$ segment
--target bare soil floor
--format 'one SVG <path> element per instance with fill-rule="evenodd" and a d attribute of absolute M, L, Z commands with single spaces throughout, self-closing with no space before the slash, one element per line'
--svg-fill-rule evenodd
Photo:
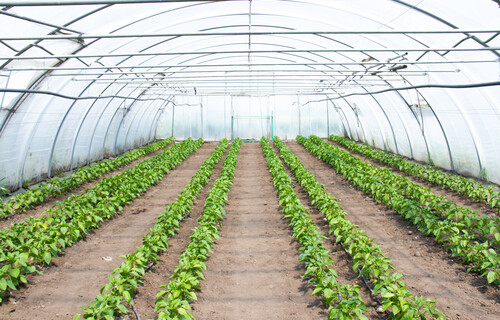
<path fill-rule="evenodd" d="M 156 155 L 166 149 L 160 149 L 145 156 L 135 160 L 126 165 L 101 176 L 97 179 L 83 184 L 69 192 L 62 194 L 28 210 L 25 212 L 18 213 L 10 216 L 6 219 L 0 220 L 0 231 L 11 227 L 14 223 L 18 223 L 23 221 L 30 217 L 36 218 L 42 216 L 46 210 L 55 205 L 57 201 L 62 201 L 66 199 L 73 194 L 78 194 L 82 193 L 86 189 L 94 187 L 97 183 L 103 179 L 116 175 L 122 172 L 127 169 L 134 167 L 135 165 Z M 172 146 L 171 143 L 168 147 Z"/>
<path fill-rule="evenodd" d="M 214 245 L 198 298 L 193 305 L 193 315 L 199 319 L 326 319 L 327 315 L 319 297 L 313 296 L 311 285 L 301 278 L 305 268 L 298 261 L 298 244 L 292 237 L 291 230 L 280 209 L 277 196 L 259 143 L 244 143 L 239 154 L 234 183 L 231 188 L 219 240 Z M 70 319 L 92 300 L 107 281 L 106 277 L 122 262 L 120 255 L 133 252 L 169 202 L 173 201 L 214 148 L 216 144 L 206 143 L 156 185 L 126 207 L 120 215 L 104 223 L 84 240 L 67 249 L 64 255 L 54 260 L 54 264 L 44 269 L 44 275 L 29 277 L 29 285 L 14 293 L 0 308 L 0 319 Z M 448 319 L 500 319 L 500 290 L 486 283 L 484 278 L 466 272 L 466 267 L 455 260 L 431 238 L 422 234 L 397 214 L 358 191 L 329 166 L 315 157 L 298 144 L 290 142 L 288 146 L 334 197 L 339 199 L 350 220 L 357 224 L 380 245 L 384 253 L 393 260 L 394 267 L 404 275 L 404 281 L 413 293 L 435 300 Z M 202 212 L 205 199 L 211 185 L 220 174 L 221 162 L 214 169 L 214 175 L 198 197 L 190 215 L 182 222 L 180 230 L 169 242 L 169 248 L 146 276 L 134 300 L 142 319 L 154 317 L 154 303 L 160 284 L 167 284 L 198 217 Z M 341 282 L 362 285 L 351 270 L 351 262 L 341 248 L 327 241 Z M 327 227 L 321 216 L 308 201 L 307 196 L 299 185 L 294 189 L 311 212 L 311 216 L 326 235 Z M 371 309 L 366 315 L 371 319 L 384 319 L 385 315 L 374 312 L 376 305 L 364 287 L 361 294 Z M 122 319 L 135 319 L 131 314 Z"/>
<path fill-rule="evenodd" d="M 7 303 L 3 303 L 0 307 L 0 319 L 35 319 L 39 320 L 66 319 L 71 319 L 74 314 L 82 312 L 79 308 L 86 305 L 98 295 L 101 287 L 107 283 L 107 276 L 123 261 L 120 256 L 134 251 L 142 243 L 142 238 L 154 224 L 158 215 L 163 211 L 168 203 L 174 200 L 215 147 L 215 143 L 205 143 L 176 168 L 165 175 L 163 179 L 130 204 L 126 206 L 120 215 L 104 223 L 84 240 L 67 249 L 64 255 L 54 260 L 54 265 L 44 269 L 43 275 L 29 277 L 29 285 L 12 295 Z"/>
<path fill-rule="evenodd" d="M 381 306 L 376 299 L 371 295 L 370 291 L 363 282 L 362 278 L 358 277 L 358 273 L 354 273 L 352 270 L 352 260 L 346 252 L 345 252 L 340 244 L 336 244 L 333 238 L 329 236 L 329 225 L 324 216 L 317 208 L 317 207 L 310 202 L 308 194 L 294 176 L 292 172 L 285 162 L 280 158 L 286 169 L 294 184 L 294 190 L 302 203 L 308 211 L 312 219 L 319 228 L 324 236 L 329 240 L 324 240 L 324 245 L 330 252 L 330 256 L 334 262 L 333 266 L 338 273 L 337 281 L 342 284 L 358 285 L 360 289 L 360 294 L 363 301 L 368 308 L 368 311 L 362 313 L 370 319 L 388 319 L 387 313 L 382 312 L 377 312 L 377 308 Z M 278 149 L 274 148 L 275 152 L 279 155 Z"/>
<path fill-rule="evenodd" d="M 437 306 L 445 313 L 447 319 L 487 320 L 500 318 L 500 291 L 493 286 L 487 284 L 485 279 L 474 274 L 466 274 L 467 267 L 452 259 L 446 251 L 431 238 L 424 235 L 408 222 L 387 207 L 378 203 L 355 188 L 331 167 L 318 159 L 297 143 L 290 141 L 287 145 L 311 172 L 315 174 L 318 180 L 325 185 L 326 190 L 339 200 L 351 221 L 357 225 L 380 246 L 385 255 L 392 259 L 395 269 L 404 275 L 403 279 L 412 293 L 432 299 L 437 302 Z"/>
<path fill-rule="evenodd" d="M 143 282 L 134 298 L 136 309 L 142 320 L 156 318 L 157 314 L 154 311 L 156 298 L 156 294 L 161 290 L 160 285 L 166 285 L 170 282 L 169 278 L 176 269 L 181 254 L 190 241 L 190 237 L 193 228 L 197 227 L 197 220 L 202 214 L 207 195 L 216 179 L 220 176 L 221 170 L 227 151 L 226 149 L 226 153 L 215 167 L 209 180 L 197 196 L 191 209 L 191 213 L 182 221 L 178 231 L 168 242 L 168 247 L 167 251 L 160 254 L 156 263 L 145 275 Z M 125 315 L 122 320 L 136 320 L 134 315 Z"/>
<path fill-rule="evenodd" d="M 198 295 L 198 301 L 193 304 L 195 319 L 327 319 L 319 297 L 311 296 L 312 290 L 307 282 L 301 278 L 304 272 L 303 266 L 299 263 L 297 251 L 298 245 L 293 239 L 289 228 L 278 205 L 278 200 L 259 143 L 244 143 L 239 154 L 234 183 L 230 189 L 226 216 L 220 233 L 221 237 L 213 247 L 214 253 L 210 256 L 205 274 L 207 280 L 201 282 L 201 291 Z"/>

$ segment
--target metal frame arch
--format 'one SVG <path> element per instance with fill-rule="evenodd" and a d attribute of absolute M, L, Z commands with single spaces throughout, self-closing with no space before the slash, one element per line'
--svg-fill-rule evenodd
<path fill-rule="evenodd" d="M 10 114 L 16 111 L 20 103 L 25 99 L 28 94 L 22 94 L 13 104 L 10 113 L 4 120 L 0 126 L 0 137 L 2 134 L 4 128 L 10 117 Z M 90 11 L 70 21 L 63 25 L 63 27 L 66 27 L 85 18 L 86 17 L 95 13 L 109 6 L 108 4 L 104 6 Z M 27 88 L 31 89 L 39 84 L 52 73 L 52 70 L 46 70 L 40 74 L 40 76 L 33 80 L 31 84 Z M 82 50 L 94 42 L 92 41 L 78 48 L 70 53 L 75 54 Z M 63 64 L 67 60 L 60 60 L 53 65 L 53 67 L 57 67 Z M 61 29 L 56 28 L 48 34 L 56 33 Z M 37 42 L 35 40 L 35 44 L 30 44 L 31 47 L 36 46 Z M 6 63 L 0 67 L 1 71 L 7 63 Z"/>
<path fill-rule="evenodd" d="M 133 149 L 135 147 L 135 143 L 127 144 L 127 142 L 129 139 L 129 135 L 130 131 L 134 124 L 137 123 L 138 128 L 140 123 L 146 112 L 141 112 L 140 106 L 137 104 L 135 104 L 137 109 L 138 109 L 130 120 L 130 124 L 127 128 L 124 138 L 125 151 Z M 152 101 L 144 108 L 147 109 L 152 105 L 157 101 Z M 141 115 L 138 124 L 135 120 L 140 113 Z M 130 110 L 131 110 L 133 106 L 132 104 Z M 129 147 L 126 146 L 128 145 Z"/>
<path fill-rule="evenodd" d="M 453 24 L 452 23 L 441 18 L 432 13 L 413 5 L 411 5 L 401 0 L 390 0 L 401 5 L 405 6 L 430 17 L 454 29 L 458 29 L 458 27 Z M 489 46 L 475 36 L 471 36 L 470 34 L 466 33 L 463 34 L 469 37 L 482 46 L 486 48 L 489 48 Z M 500 54 L 495 50 L 490 50 L 493 54 L 500 58 Z"/>
<path fill-rule="evenodd" d="M 344 129 L 348 129 L 348 135 L 350 139 L 355 140 L 354 138 L 354 134 L 350 124 L 349 120 L 346 115 L 341 105 L 337 105 L 332 101 L 334 108 L 339 115 L 341 114 L 345 120 L 345 122 L 341 120 L 342 125 L 344 128 Z M 345 126 L 347 123 L 347 128 Z M 339 118 L 340 119 L 341 119 L 340 115 Z M 339 111 L 340 109 L 340 113 Z"/>
<path fill-rule="evenodd" d="M 29 149 L 30 149 L 34 135 L 39 126 L 41 117 L 44 115 L 44 111 L 49 107 L 50 103 L 46 103 L 43 108 L 40 112 L 30 131 L 26 137 L 24 148 L 23 152 L 21 153 L 20 164 L 18 168 L 19 181 L 18 182 L 18 187 L 21 189 L 24 178 L 24 173 L 27 155 Z M 63 87 L 67 84 L 63 81 L 60 85 L 60 87 Z M 47 101 L 53 101 L 57 97 L 52 97 Z"/>
<path fill-rule="evenodd" d="M 108 124 L 103 141 L 102 145 L 102 149 L 101 158 L 104 159 L 105 157 L 105 146 L 107 137 L 112 123 L 116 115 L 120 109 L 121 104 L 119 104 L 117 108 L 115 110 Z M 122 102 L 125 104 L 126 103 L 126 99 Z"/>
<path fill-rule="evenodd" d="M 57 143 L 58 138 L 62 127 L 67 117 L 77 102 L 79 100 L 74 100 L 71 104 L 61 120 L 61 121 L 56 131 L 56 133 L 54 137 L 49 155 L 48 164 L 48 175 L 49 179 L 51 177 L 52 169 L 52 163 L 55 146 Z M 82 90 L 78 96 L 80 96 L 92 86 L 93 82 L 89 82 L 86 87 Z"/>
<path fill-rule="evenodd" d="M 113 151 L 114 155 L 118 154 L 117 147 L 117 141 L 120 130 L 122 126 L 122 124 L 125 118 L 131 109 L 137 101 L 138 100 L 134 100 L 129 106 L 128 108 L 124 109 L 125 110 L 119 123 L 116 131 L 113 146 Z M 139 98 L 147 92 L 147 88 L 146 90 L 144 90 L 136 97 Z"/>
<path fill-rule="evenodd" d="M 164 101 L 158 100 L 156 101 L 152 101 L 143 109 L 146 109 L 140 113 L 142 113 L 140 118 L 137 122 L 137 123 L 134 136 L 137 137 L 139 132 L 139 130 L 141 127 L 141 123 L 146 121 L 148 119 L 147 114 L 150 118 L 153 113 L 153 118 L 155 118 L 157 113 L 164 103 Z M 150 127 L 149 133 L 147 137 L 143 137 L 147 139 L 146 143 L 148 143 L 150 138 L 151 129 Z M 156 95 L 160 97 L 160 94 Z M 144 120 L 145 116 L 147 118 Z"/>
<path fill-rule="evenodd" d="M 81 119 L 73 138 L 72 149 L 71 147 L 70 166 L 70 171 L 72 171 L 74 167 L 73 165 L 74 153 L 76 147 L 76 143 L 80 133 L 82 126 L 86 119 L 90 111 L 93 107 L 97 101 L 98 100 L 94 100 L 89 106 L 84 114 Z M 101 91 L 101 94 L 107 90 L 112 86 L 115 84 L 111 83 L 106 86 L 104 90 Z"/>
<path fill-rule="evenodd" d="M 94 140 L 94 136 L 98 125 L 101 121 L 103 115 L 110 105 L 114 99 L 115 98 L 111 98 L 103 108 L 102 108 L 100 113 L 96 119 L 95 123 L 92 130 L 91 129 L 92 134 L 90 136 L 89 144 L 88 148 L 87 157 L 87 164 L 91 163 L 90 162 L 90 157 L 92 145 Z M 128 86 L 126 84 L 117 90 L 116 94 L 118 94 Z M 105 136 L 104 139 L 105 141 Z"/>
<path fill-rule="evenodd" d="M 160 117 L 164 112 L 168 105 L 172 101 L 166 101 L 157 111 L 157 112 L 153 118 L 151 123 L 151 127 L 149 140 L 151 141 L 155 139 L 157 139 L 157 130 L 158 124 Z M 172 97 L 171 95 L 169 98 Z"/>

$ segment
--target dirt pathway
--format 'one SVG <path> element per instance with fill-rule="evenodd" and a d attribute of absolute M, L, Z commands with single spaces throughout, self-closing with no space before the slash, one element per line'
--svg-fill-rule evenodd
<path fill-rule="evenodd" d="M 178 264 L 181 253 L 189 243 L 192 231 L 197 225 L 197 219 L 203 212 L 203 208 L 208 194 L 213 184 L 220 175 L 223 162 L 230 147 L 228 147 L 225 154 L 215 167 L 207 185 L 205 185 L 198 195 L 192 207 L 190 215 L 183 220 L 178 231 L 168 242 L 168 248 L 166 252 L 162 253 L 153 268 L 145 275 L 143 285 L 141 285 L 134 299 L 136 308 L 138 313 L 142 319 L 149 319 L 154 318 L 158 315 L 154 311 L 156 298 L 157 299 L 156 295 L 160 289 L 159 285 L 166 285 L 170 282 L 169 278 L 173 273 Z M 135 320 L 135 316 L 132 315 L 123 317 L 124 320 Z"/>
<path fill-rule="evenodd" d="M 330 256 L 334 262 L 333 268 L 334 267 L 338 274 L 337 281 L 342 284 L 358 285 L 360 288 L 360 294 L 363 301 L 368 308 L 368 311 L 362 313 L 370 319 L 388 319 L 387 315 L 376 311 L 379 306 L 378 302 L 374 299 L 369 290 L 358 276 L 358 273 L 354 273 L 352 270 L 352 260 L 346 252 L 342 248 L 340 244 L 335 243 L 334 238 L 329 236 L 329 225 L 324 216 L 317 208 L 317 207 L 310 202 L 308 194 L 294 176 L 292 172 L 281 157 L 280 159 L 286 168 L 288 174 L 292 179 L 294 186 L 294 190 L 297 195 L 310 214 L 310 216 L 321 231 L 323 236 L 327 238 L 324 242 L 325 247 L 329 250 Z M 279 155 L 278 149 L 274 147 L 274 151 Z"/>
<path fill-rule="evenodd" d="M 206 280 L 201 282 L 201 291 L 198 295 L 198 301 L 193 304 L 193 315 L 198 319 L 316 319 L 327 318 L 318 298 L 310 295 L 312 291 L 307 283 L 301 279 L 304 270 L 298 259 L 297 250 L 298 244 L 292 240 L 291 232 L 280 211 L 276 194 L 259 143 L 243 143 L 239 154 L 234 183 L 230 189 L 226 217 L 220 234 L 221 238 L 213 247 L 214 253 L 210 256 L 205 274 Z"/>
<path fill-rule="evenodd" d="M 394 168 L 384 164 L 374 159 L 369 158 L 363 155 L 356 153 L 349 149 L 338 143 L 327 140 L 327 142 L 339 147 L 364 161 L 369 163 L 378 168 L 388 168 L 396 174 L 404 176 L 408 178 L 413 182 L 419 185 L 430 189 L 431 192 L 437 195 L 445 197 L 448 200 L 458 205 L 477 211 L 480 216 L 485 215 L 491 217 L 500 214 L 497 210 L 490 208 L 487 204 L 476 202 L 467 197 L 460 194 L 454 191 L 442 188 L 429 182 L 420 180 L 416 177 L 407 174 Z"/>
<path fill-rule="evenodd" d="M 431 238 L 425 236 L 394 212 L 379 204 L 356 189 L 347 181 L 335 173 L 334 169 L 311 154 L 297 143 L 290 142 L 286 144 L 310 171 L 315 174 L 318 180 L 325 185 L 326 190 L 339 200 L 344 210 L 349 213 L 348 218 L 366 232 L 381 248 L 385 255 L 393 260 L 393 266 L 404 275 L 404 280 L 411 292 L 435 300 L 448 319 L 490 320 L 500 317 L 500 291 L 487 284 L 485 279 L 465 272 L 466 267 L 451 259 L 448 254 Z"/>
<path fill-rule="evenodd" d="M 197 170 L 214 149 L 216 144 L 205 143 L 174 170 L 165 175 L 163 179 L 136 200 L 125 207 L 121 215 L 104 224 L 86 239 L 67 249 L 65 255 L 54 260 L 56 267 L 50 267 L 45 270 L 44 275 L 29 277 L 30 285 L 13 294 L 9 301 L 0 306 L 0 319 L 25 319 L 50 320 L 59 318 L 64 319 L 71 319 L 74 314 L 81 312 L 80 307 L 89 303 L 98 294 L 101 287 L 107 283 L 107 276 L 123 261 L 119 256 L 133 251 L 141 242 L 143 237 L 154 224 L 157 217 L 185 186 L 191 177 Z"/>
<path fill-rule="evenodd" d="M 14 223 L 18 223 L 25 220 L 29 217 L 37 218 L 43 215 L 46 210 L 55 205 L 57 201 L 62 201 L 66 199 L 73 194 L 79 194 L 83 192 L 83 191 L 96 185 L 96 183 L 106 178 L 119 174 L 125 170 L 133 167 L 140 162 L 151 158 L 166 149 L 160 149 L 145 156 L 135 160 L 126 165 L 101 176 L 99 178 L 89 182 L 84 183 L 77 188 L 69 192 L 64 193 L 60 195 L 30 209 L 25 212 L 15 214 L 3 220 L 0 220 L 0 231 L 11 227 Z M 174 144 L 170 144 L 168 147 L 172 146 Z"/>

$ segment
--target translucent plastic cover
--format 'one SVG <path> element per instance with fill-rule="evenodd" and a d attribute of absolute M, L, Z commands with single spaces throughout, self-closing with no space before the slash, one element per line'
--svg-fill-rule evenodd
<path fill-rule="evenodd" d="M 178 139 L 202 137 L 209 140 L 237 137 L 257 140 L 261 135 L 293 139 L 297 134 L 326 136 L 332 134 L 346 136 L 392 152 L 475 177 L 500 183 L 500 149 L 496 140 L 500 133 L 500 9 L 498 1 L 488 0 L 418 0 L 345 0 L 161 1 L 75 0 L 59 1 L 0 1 L 0 135 L 0 179 L 13 189 L 30 180 L 36 181 L 62 170 L 68 170 L 121 153 L 154 140 L 172 135 Z"/>

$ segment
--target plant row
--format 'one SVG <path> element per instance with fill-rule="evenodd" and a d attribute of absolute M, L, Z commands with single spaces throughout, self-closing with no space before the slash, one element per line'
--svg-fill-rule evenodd
<path fill-rule="evenodd" d="M 36 218 L 31 217 L 24 221 L 13 225 L 10 229 L 0 232 L 0 299 L 2 299 L 7 291 L 16 289 L 21 282 L 26 283 L 25 274 L 36 272 L 35 264 L 50 264 L 52 258 L 57 256 L 64 248 L 70 246 L 82 238 L 92 229 L 98 228 L 101 221 L 110 218 L 123 209 L 123 206 L 137 197 L 158 181 L 170 170 L 175 167 L 203 144 L 202 138 L 196 141 L 188 139 L 181 143 L 177 144 L 153 157 L 138 164 L 132 168 L 125 170 L 119 174 L 99 181 L 95 186 L 78 195 L 73 195 L 48 210 L 42 217 Z"/>
<path fill-rule="evenodd" d="M 95 179 L 105 174 L 129 163 L 139 158 L 165 147 L 174 141 L 173 137 L 169 138 L 161 141 L 126 153 L 112 159 L 104 160 L 88 166 L 83 167 L 75 171 L 72 175 L 62 178 L 54 178 L 46 182 L 40 184 L 33 188 L 12 197 L 7 202 L 0 201 L 0 220 L 15 213 L 23 212 L 63 193 L 71 191 L 84 183 Z"/>
<path fill-rule="evenodd" d="M 189 311 L 191 310 L 190 302 L 197 299 L 195 291 L 200 289 L 199 282 L 204 279 L 203 270 L 206 270 L 206 262 L 211 251 L 211 245 L 219 238 L 218 233 L 218 229 L 221 225 L 225 213 L 224 206 L 227 205 L 228 192 L 232 183 L 237 162 L 237 157 L 241 145 L 241 141 L 238 137 L 233 143 L 227 155 L 222 168 L 220 177 L 214 183 L 206 199 L 204 206 L 204 212 L 197 220 L 198 226 L 194 228 L 190 237 L 190 242 L 180 256 L 179 262 L 168 284 L 159 286 L 165 290 L 160 290 L 157 295 L 157 299 L 155 303 L 155 312 L 158 312 L 157 319 L 195 319 Z"/>
<path fill-rule="evenodd" d="M 477 212 L 466 207 L 459 206 L 442 196 L 435 195 L 427 188 L 413 182 L 407 177 L 396 174 L 389 169 L 385 168 L 377 169 L 369 163 L 365 162 L 358 158 L 339 148 L 339 153 L 345 155 L 344 160 L 352 162 L 364 167 L 365 170 L 369 170 L 385 183 L 389 183 L 400 193 L 404 196 L 417 201 L 422 205 L 428 207 L 441 218 L 460 222 L 464 224 L 464 229 L 471 235 L 475 235 L 479 241 L 488 241 L 493 247 L 498 249 L 500 246 L 500 217 L 479 216 Z"/>
<path fill-rule="evenodd" d="M 330 256 L 328 250 L 323 243 L 324 238 L 319 229 L 311 218 L 303 205 L 294 191 L 291 179 L 267 140 L 263 136 L 261 143 L 268 167 L 273 177 L 273 183 L 278 192 L 279 202 L 293 230 L 293 237 L 297 239 L 300 244 L 299 253 L 299 261 L 305 264 L 306 270 L 304 277 L 314 284 L 313 294 L 322 296 L 322 301 L 328 309 L 329 319 L 367 319 L 362 312 L 368 310 L 361 298 L 359 286 L 339 283 L 337 279 L 337 272 L 333 267 L 334 262 Z"/>
<path fill-rule="evenodd" d="M 335 236 L 335 242 L 341 244 L 352 258 L 353 271 L 358 273 L 371 281 L 374 287 L 373 294 L 381 296 L 382 310 L 391 310 L 391 316 L 396 319 L 435 318 L 443 318 L 442 312 L 434 307 L 435 302 L 431 300 L 426 300 L 422 297 L 414 297 L 400 279 L 402 275 L 398 273 L 392 273 L 393 267 L 390 259 L 385 256 L 378 245 L 354 224 L 346 218 L 347 213 L 342 208 L 337 200 L 325 190 L 323 186 L 278 137 L 274 137 L 274 145 L 278 148 L 281 157 L 289 167 L 299 183 L 308 194 L 311 203 L 315 205 L 325 217 L 329 225 L 329 232 Z"/>
<path fill-rule="evenodd" d="M 497 250 L 500 248 L 500 217 L 479 216 L 477 212 L 466 207 L 459 206 L 443 197 L 435 195 L 427 188 L 421 186 L 413 182 L 407 177 L 396 174 L 389 169 L 385 168 L 376 169 L 375 167 L 343 150 L 338 148 L 338 152 L 343 155 L 343 159 L 356 165 L 363 166 L 363 169 L 370 171 L 380 179 L 394 188 L 401 194 L 406 197 L 417 201 L 422 205 L 429 208 L 440 218 L 459 222 L 463 224 L 462 231 L 465 231 L 475 239 L 486 243 Z M 319 140 L 316 136 L 314 139 Z"/>
<path fill-rule="evenodd" d="M 476 201 L 486 203 L 491 207 L 500 210 L 500 192 L 494 190 L 492 186 L 487 187 L 475 180 L 457 175 L 444 172 L 436 169 L 429 165 L 421 165 L 407 160 L 399 155 L 388 153 L 380 150 L 376 150 L 366 145 L 358 144 L 348 139 L 334 135 L 330 135 L 329 139 L 339 143 L 353 151 L 360 153 L 367 157 L 375 159 L 384 164 L 388 165 L 408 174 L 442 187 L 459 193 Z"/>
<path fill-rule="evenodd" d="M 224 139 L 203 163 L 174 202 L 169 203 L 163 213 L 159 215 L 154 226 L 143 238 L 142 244 L 135 252 L 122 256 L 125 260 L 120 266 L 114 269 L 107 284 L 101 288 L 101 293 L 87 306 L 83 308 L 85 312 L 83 316 L 84 319 L 113 319 L 120 314 L 127 314 L 128 310 L 125 304 L 132 305 L 132 299 L 146 271 L 158 258 L 158 253 L 167 250 L 169 239 L 180 229 L 180 224 L 189 213 L 198 194 L 207 183 L 213 172 L 215 166 L 221 159 L 228 145 L 228 140 Z M 79 319 L 80 315 L 76 315 L 73 319 Z"/>
<path fill-rule="evenodd" d="M 466 231 L 467 227 L 464 222 L 446 220 L 436 216 L 433 211 L 422 205 L 418 201 L 404 197 L 393 185 L 379 178 L 376 168 L 363 165 L 363 161 L 336 147 L 314 136 L 308 139 L 298 136 L 297 141 L 323 161 L 327 162 L 339 173 L 343 175 L 346 179 L 376 200 L 380 201 L 411 222 L 422 232 L 432 236 L 448 250 L 450 251 L 453 257 L 462 257 L 462 263 L 470 264 L 469 270 L 477 272 L 482 276 L 486 276 L 489 283 L 500 283 L 499 276 L 500 272 L 500 256 L 494 249 L 490 248 L 488 242 L 478 242 L 475 237 Z"/>

